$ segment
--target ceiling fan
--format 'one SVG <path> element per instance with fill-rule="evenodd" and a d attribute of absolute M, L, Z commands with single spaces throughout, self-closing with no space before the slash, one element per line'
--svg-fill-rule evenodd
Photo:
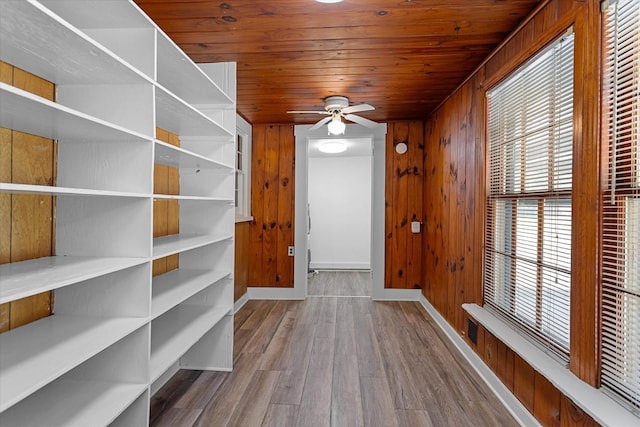
<path fill-rule="evenodd" d="M 318 114 L 327 115 L 328 117 L 323 118 L 312 126 L 309 130 L 314 130 L 319 128 L 325 124 L 328 124 L 328 132 L 335 135 L 343 134 L 345 130 L 346 126 L 342 119 L 354 122 L 370 128 L 376 127 L 378 123 L 352 113 L 375 110 L 373 106 L 365 103 L 349 106 L 349 98 L 342 96 L 331 96 L 324 99 L 324 111 L 289 111 L 286 113 L 303 114 Z"/>

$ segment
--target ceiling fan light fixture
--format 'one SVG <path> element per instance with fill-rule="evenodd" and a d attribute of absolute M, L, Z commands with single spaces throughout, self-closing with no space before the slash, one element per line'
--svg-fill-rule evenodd
<path fill-rule="evenodd" d="M 343 152 L 347 150 L 347 146 L 346 146 L 345 142 L 338 140 L 331 140 L 323 143 L 318 146 L 318 150 L 323 153 L 334 154 Z"/>
<path fill-rule="evenodd" d="M 339 115 L 335 115 L 332 119 L 327 125 L 329 133 L 333 135 L 339 135 L 344 134 L 346 127 L 345 123 L 343 122 L 342 121 Z"/>

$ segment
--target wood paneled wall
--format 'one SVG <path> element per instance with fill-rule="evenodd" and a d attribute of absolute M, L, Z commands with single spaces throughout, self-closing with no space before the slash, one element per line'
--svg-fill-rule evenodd
<path fill-rule="evenodd" d="M 55 197 L 44 195 L 0 194 L 0 264 L 22 261 L 54 255 L 55 249 Z M 0 127 L 0 181 L 25 184 L 46 185 L 55 185 L 56 177 L 56 143 L 52 140 Z M 46 292 L 36 295 L 0 305 L 0 333 L 12 329 L 50 315 L 53 309 L 53 292 Z M 0 81 L 53 101 L 55 97 L 55 87 L 52 83 L 0 61 Z"/>
<path fill-rule="evenodd" d="M 388 123 L 386 141 L 385 229 L 385 288 L 422 289 L 422 245 L 424 230 L 418 234 L 411 233 L 411 221 L 424 222 L 422 193 L 425 182 L 423 170 L 424 164 L 424 121 L 401 121 Z M 398 143 L 404 143 L 408 146 L 405 154 L 398 154 L 395 148 Z"/>
<path fill-rule="evenodd" d="M 178 200 L 154 199 L 153 210 L 153 238 L 171 235 L 179 233 L 179 214 L 180 210 Z M 154 194 L 175 195 L 180 195 L 180 181 L 178 168 L 154 163 Z M 162 258 L 153 261 L 153 276 L 160 275 L 178 268 L 179 266 L 179 253 Z M 179 136 L 156 127 L 156 138 L 161 141 L 168 143 L 175 146 L 180 146 Z"/>
<path fill-rule="evenodd" d="M 249 244 L 250 222 L 245 221 L 235 223 L 235 250 L 234 273 L 234 301 L 236 301 L 247 292 L 247 286 L 249 278 Z"/>
<path fill-rule="evenodd" d="M 465 336 L 467 317 L 460 305 L 467 302 L 482 304 L 483 231 L 485 187 L 485 91 L 506 76 L 526 59 L 572 26 L 575 36 L 574 156 L 571 332 L 570 367 L 573 373 L 587 383 L 598 385 L 598 330 L 597 325 L 598 271 L 599 160 L 598 113 L 599 25 L 599 2 L 575 0 L 552 0 L 541 4 L 540 10 L 428 119 L 425 124 L 425 182 L 424 201 L 426 220 L 424 251 L 424 295 L 461 335 Z M 505 344 L 480 328 L 476 351 L 535 416 L 545 425 L 593 425 L 593 420 L 586 416 L 542 376 L 511 351 Z"/>
<path fill-rule="evenodd" d="M 294 258 L 287 255 L 288 246 L 294 246 L 294 190 L 295 138 L 292 125 L 253 125 L 252 152 L 251 204 L 253 220 L 250 225 L 249 250 L 249 264 L 248 285 L 254 287 L 293 287 Z"/>

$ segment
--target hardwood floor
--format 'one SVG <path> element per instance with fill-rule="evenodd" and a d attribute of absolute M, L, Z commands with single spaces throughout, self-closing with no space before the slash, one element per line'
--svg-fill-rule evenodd
<path fill-rule="evenodd" d="M 307 293 L 310 296 L 371 296 L 371 272 L 359 270 L 347 271 L 334 271 L 322 270 L 317 273 L 319 274 L 309 275 Z"/>
<path fill-rule="evenodd" d="M 513 426 L 518 425 L 464 359 L 457 353 L 418 302 L 374 302 L 368 297 L 308 297 L 306 301 L 249 301 L 235 316 L 234 372 L 228 373 L 191 371 L 180 371 L 152 398 L 151 426 L 279 426 L 399 426 Z"/>

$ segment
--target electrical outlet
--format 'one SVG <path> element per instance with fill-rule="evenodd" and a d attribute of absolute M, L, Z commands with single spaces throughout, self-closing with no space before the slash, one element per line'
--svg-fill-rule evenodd
<path fill-rule="evenodd" d="M 294 246 L 288 246 L 288 256 L 294 256 L 295 252 Z"/>

